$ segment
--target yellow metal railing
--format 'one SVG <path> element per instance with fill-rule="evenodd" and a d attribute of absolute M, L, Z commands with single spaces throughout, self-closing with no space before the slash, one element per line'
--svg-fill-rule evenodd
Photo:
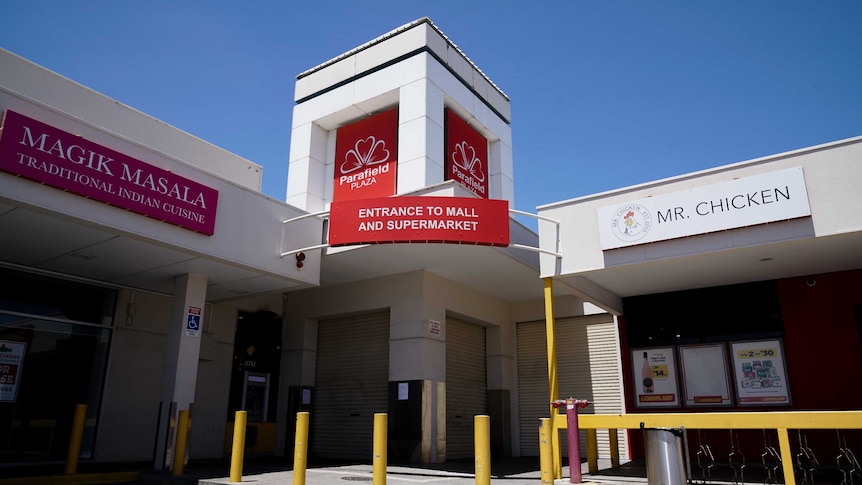
<path fill-rule="evenodd" d="M 747 429 L 777 429 L 783 471 L 786 485 L 796 485 L 793 462 L 788 433 L 788 429 L 862 429 L 862 411 L 800 411 L 798 412 L 745 412 L 723 413 L 677 413 L 609 415 L 597 414 L 578 414 L 578 425 L 580 429 L 585 429 L 587 434 L 588 464 L 590 472 L 598 471 L 598 457 L 596 441 L 596 429 L 607 429 L 611 437 L 616 438 L 617 429 L 661 428 L 683 427 L 687 429 L 730 429 L 734 430 Z M 554 433 L 567 428 L 566 414 L 554 414 L 553 423 Z M 612 446 L 611 451 L 611 463 L 619 464 L 618 447 Z"/>

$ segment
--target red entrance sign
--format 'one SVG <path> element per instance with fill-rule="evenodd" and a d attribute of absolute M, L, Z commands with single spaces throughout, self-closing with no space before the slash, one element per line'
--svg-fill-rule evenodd
<path fill-rule="evenodd" d="M 336 131 L 336 147 L 333 192 L 333 200 L 342 200 L 391 196 L 396 192 L 398 109 L 392 109 L 340 128 Z"/>
<path fill-rule="evenodd" d="M 489 176 L 488 151 L 488 144 L 487 139 L 451 110 L 446 109 L 446 179 L 457 181 L 479 196 L 485 198 L 489 198 L 488 181 Z"/>
<path fill-rule="evenodd" d="M 0 130 L 0 170 L 76 194 L 208 235 L 213 235 L 219 191 L 135 159 L 83 138 L 11 111 L 6 110 Z"/>
<path fill-rule="evenodd" d="M 509 232 L 508 201 L 502 200 L 444 197 L 392 197 L 333 202 L 330 209 L 329 245 L 335 245 L 426 242 L 502 246 L 508 246 L 510 238 Z"/>

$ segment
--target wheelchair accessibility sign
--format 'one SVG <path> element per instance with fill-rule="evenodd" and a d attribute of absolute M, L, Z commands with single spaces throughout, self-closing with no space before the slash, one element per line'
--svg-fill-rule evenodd
<path fill-rule="evenodd" d="M 191 336 L 195 337 L 199 336 L 200 331 L 201 327 L 201 308 L 192 306 L 189 306 L 186 323 L 185 333 L 187 336 Z"/>

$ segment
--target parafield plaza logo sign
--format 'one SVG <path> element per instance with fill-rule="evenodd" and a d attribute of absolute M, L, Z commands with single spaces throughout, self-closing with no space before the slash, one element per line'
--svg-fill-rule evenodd
<path fill-rule="evenodd" d="M 810 216 L 810 210 L 802 167 L 788 169 L 731 180 L 716 184 L 656 196 L 598 209 L 599 229 L 602 249 L 606 250 L 779 221 Z"/>
<path fill-rule="evenodd" d="M 457 181 L 482 198 L 488 198 L 488 140 L 451 110 L 446 109 L 446 148 L 447 152 L 446 169 L 446 179 Z"/>
<path fill-rule="evenodd" d="M 336 148 L 333 195 L 333 201 L 389 196 L 395 193 L 396 186 L 398 109 L 392 109 L 340 128 L 336 131 Z"/>
<path fill-rule="evenodd" d="M 76 135 L 66 132 L 7 109 L 0 131 L 0 170 L 85 197 L 208 235 L 213 235 L 219 191 L 127 156 Z"/>
<path fill-rule="evenodd" d="M 487 140 L 451 112 L 447 113 L 447 165 L 446 178 L 457 180 L 482 198 L 432 197 L 390 197 L 396 193 L 398 109 L 396 108 L 337 129 L 333 198 L 330 208 L 329 244 L 333 246 L 368 244 L 424 242 L 500 246 L 509 246 L 508 201 L 488 199 L 487 168 Z"/>

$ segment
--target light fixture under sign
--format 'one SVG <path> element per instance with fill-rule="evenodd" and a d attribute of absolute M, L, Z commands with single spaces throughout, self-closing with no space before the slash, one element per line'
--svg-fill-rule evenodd
<path fill-rule="evenodd" d="M 303 252 L 299 252 L 295 254 L 296 262 L 296 267 L 301 269 L 304 265 L 303 261 L 305 260 L 306 256 Z"/>

